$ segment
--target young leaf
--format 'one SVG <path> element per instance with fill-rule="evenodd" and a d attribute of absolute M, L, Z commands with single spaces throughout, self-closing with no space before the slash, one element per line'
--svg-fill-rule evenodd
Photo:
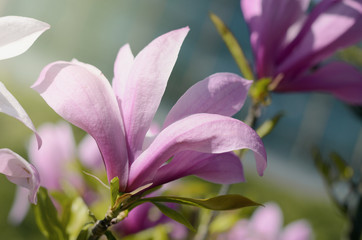
<path fill-rule="evenodd" d="M 36 222 L 38 226 L 41 231 L 48 239 L 61 240 L 67 240 L 68 238 L 64 227 L 61 223 L 58 218 L 57 211 L 50 198 L 46 189 L 42 187 L 40 187 L 37 197 L 38 197 L 38 204 L 33 206 Z"/>
<path fill-rule="evenodd" d="M 184 225 L 191 230 L 195 232 L 197 231 L 195 229 L 188 220 L 180 213 L 171 208 L 168 207 L 162 204 L 155 202 L 152 201 L 152 202 L 163 214 L 172 219 Z"/>
<path fill-rule="evenodd" d="M 212 13 L 210 13 L 210 18 L 218 31 L 229 50 L 237 64 L 241 72 L 245 78 L 250 80 L 254 80 L 254 76 L 251 70 L 248 62 L 238 42 L 232 33 L 223 22 L 219 17 Z"/>
<path fill-rule="evenodd" d="M 256 131 L 258 135 L 262 138 L 266 136 L 272 131 L 283 115 L 283 113 L 279 113 L 276 115 L 271 119 L 265 121 Z"/>
<path fill-rule="evenodd" d="M 89 212 L 87 205 L 86 205 L 81 197 L 77 197 L 71 202 L 69 210 L 69 219 L 66 226 L 66 230 L 69 235 L 69 240 L 75 239 L 86 223 L 90 221 Z"/>
<path fill-rule="evenodd" d="M 346 180 L 350 179 L 353 175 L 353 170 L 340 155 L 336 153 L 332 153 L 330 156 L 330 157 L 332 160 L 339 173 L 339 177 L 344 180 Z"/>
<path fill-rule="evenodd" d="M 118 177 L 114 177 L 111 181 L 110 184 L 110 189 L 111 195 L 112 207 L 115 203 L 119 192 L 119 179 Z"/>
<path fill-rule="evenodd" d="M 162 196 L 147 198 L 139 199 L 132 207 L 132 208 L 136 206 L 145 202 L 172 202 L 182 204 L 195 206 L 204 208 L 212 210 L 232 210 L 252 206 L 257 206 L 261 205 L 247 198 L 240 195 L 234 194 L 229 194 L 227 195 L 223 195 L 207 199 L 197 199 L 180 197 L 168 196 Z"/>

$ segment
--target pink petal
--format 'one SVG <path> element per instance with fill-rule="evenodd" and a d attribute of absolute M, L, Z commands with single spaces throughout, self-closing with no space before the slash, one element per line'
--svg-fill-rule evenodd
<path fill-rule="evenodd" d="M 159 168 L 153 180 L 153 186 L 159 185 L 190 175 L 195 175 L 208 181 L 223 184 L 230 184 L 244 181 L 243 167 L 239 158 L 234 154 L 230 152 L 218 154 L 211 154 L 188 151 L 184 151 L 175 155 L 171 162 Z"/>
<path fill-rule="evenodd" d="M 38 144 L 38 148 L 40 148 L 41 144 L 41 139 L 38 134 L 37 134 L 34 126 L 31 120 L 25 111 L 19 103 L 15 98 L 6 88 L 3 83 L 0 82 L 0 112 L 2 112 L 8 115 L 17 119 L 34 132 L 37 138 Z"/>
<path fill-rule="evenodd" d="M 201 81 L 192 86 L 177 102 L 169 112 L 164 123 L 164 128 L 176 121 L 195 113 L 213 113 L 228 116 L 232 116 L 241 109 L 246 99 L 248 90 L 252 82 L 253 81 L 246 80 L 235 74 L 229 73 L 216 73 Z"/>
<path fill-rule="evenodd" d="M 340 1 L 323 1 L 313 10 L 302 29 L 300 34 L 296 39 L 297 43 L 292 43 L 294 47 L 291 52 L 278 67 L 278 72 L 287 73 L 295 75 L 312 66 L 318 62 L 333 54 L 336 50 L 355 44 L 362 39 L 362 16 L 362 2 L 351 0 L 342 0 Z"/>
<path fill-rule="evenodd" d="M 132 162 L 135 156 L 142 150 L 143 140 L 151 124 L 151 122 L 158 107 L 167 84 L 168 79 L 175 63 L 182 43 L 190 28 L 186 27 L 181 29 L 175 30 L 165 34 L 155 39 L 139 53 L 136 57 L 124 90 L 124 96 L 121 100 L 122 102 L 123 118 L 128 142 L 130 162 Z"/>
<path fill-rule="evenodd" d="M 334 95 L 338 98 L 351 104 L 362 104 L 362 73 L 353 67 L 347 64 L 340 62 L 334 62 L 322 67 L 316 71 L 310 74 L 306 74 L 300 77 L 294 81 L 284 82 L 282 81 L 278 86 L 276 90 L 281 92 L 288 91 L 302 92 L 307 91 L 318 91 L 330 93 Z"/>
<path fill-rule="evenodd" d="M 14 57 L 23 53 L 28 49 L 43 32 L 51 27 L 46 23 L 30 18 L 15 16 L 6 16 L 4 17 L 0 17 L 0 60 L 9 58 Z"/>
<path fill-rule="evenodd" d="M 37 171 L 34 167 L 20 156 L 8 149 L 0 149 L 0 173 L 5 174 L 8 180 L 16 184 L 29 190 L 28 198 L 31 203 L 36 204 L 37 200 L 36 195 L 40 185 L 39 173 Z"/>
<path fill-rule="evenodd" d="M 122 99 L 124 94 L 126 83 L 127 85 L 128 78 L 134 62 L 134 57 L 131 51 L 129 44 L 125 44 L 127 45 L 122 46 L 119 51 L 114 65 L 114 78 L 112 82 L 112 84 L 113 88 L 118 100 Z"/>
<path fill-rule="evenodd" d="M 57 124 L 49 124 L 51 123 L 44 124 L 38 128 L 39 132 L 43 140 L 43 144 L 41 149 L 37 149 L 35 140 L 33 137 L 29 144 L 28 151 L 29 159 L 37 169 L 41 177 L 41 185 L 49 190 L 60 190 L 62 181 L 66 181 L 71 182 L 70 175 L 71 174 L 68 168 L 70 163 L 75 160 L 75 144 L 72 129 L 66 122 L 60 122 Z"/>
<path fill-rule="evenodd" d="M 17 225 L 21 223 L 24 219 L 28 211 L 29 207 L 30 206 L 28 201 L 26 198 L 28 194 L 28 189 L 21 187 L 17 187 L 15 198 L 14 202 L 11 208 L 9 215 L 9 220 L 12 224 Z"/>
<path fill-rule="evenodd" d="M 281 235 L 280 240 L 312 240 L 313 238 L 313 233 L 311 227 L 307 221 L 301 220 L 299 220 L 294 222 L 293 221 L 290 225 L 289 223 L 284 230 Z"/>
<path fill-rule="evenodd" d="M 32 86 L 58 114 L 68 121 L 89 133 L 96 141 L 101 151 L 106 168 L 109 182 L 113 177 L 118 176 L 120 181 L 120 189 L 125 188 L 128 176 L 128 166 L 126 144 L 121 115 L 118 106 L 116 98 L 108 81 L 100 71 L 91 65 L 73 62 L 55 62 L 45 67 L 36 83 Z"/>
<path fill-rule="evenodd" d="M 161 165 L 177 153 L 182 151 L 189 150 L 207 153 L 222 153 L 244 148 L 248 148 L 254 151 L 259 174 L 262 174 L 266 166 L 266 153 L 262 141 L 255 131 L 241 121 L 232 118 L 214 114 L 194 114 L 178 121 L 165 128 L 155 139 L 152 143 L 134 162 L 131 166 L 130 171 L 129 182 L 127 190 L 133 190 L 151 181 L 157 170 Z"/>
<path fill-rule="evenodd" d="M 280 50 L 289 27 L 299 20 L 308 6 L 310 0 L 241 0 L 241 8 L 245 19 L 250 29 L 250 39 L 256 61 L 256 68 L 258 71 L 258 76 L 259 78 L 272 76 L 274 71 L 273 67 L 275 58 Z"/>
<path fill-rule="evenodd" d="M 103 164 L 102 157 L 96 142 L 92 136 L 88 135 L 86 135 L 82 140 L 79 145 L 78 150 L 79 148 L 79 157 L 81 162 L 88 168 L 94 170 L 103 169 L 102 166 Z"/>
<path fill-rule="evenodd" d="M 263 207 L 259 207 L 253 214 L 250 220 L 249 227 L 252 231 L 262 239 L 278 239 L 279 234 L 283 225 L 283 215 L 280 209 L 276 204 L 272 203 L 268 203 Z"/>

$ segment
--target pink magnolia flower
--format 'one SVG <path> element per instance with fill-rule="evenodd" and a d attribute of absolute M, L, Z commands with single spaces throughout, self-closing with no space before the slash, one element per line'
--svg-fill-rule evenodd
<path fill-rule="evenodd" d="M 8 16 L 4 17 L 0 17 L 0 60 L 14 57 L 21 54 L 27 50 L 41 34 L 49 28 L 49 25 L 43 22 L 29 18 L 14 16 Z M 12 182 L 27 189 L 29 201 L 32 203 L 36 204 L 36 196 L 39 186 L 39 175 L 36 169 L 19 155 L 8 149 L 0 149 L 0 173 L 4 174 Z M 40 137 L 36 134 L 34 125 L 25 111 L 11 93 L 6 88 L 3 83 L 0 82 L 0 111 L 19 120 L 29 128 L 34 131 L 37 137 L 38 147 L 40 147 L 41 143 Z"/>
<path fill-rule="evenodd" d="M 197 175 L 208 180 L 223 183 L 243 181 L 242 166 L 237 156 L 230 152 L 237 149 L 248 148 L 255 152 L 258 173 L 262 175 L 266 165 L 266 153 L 261 140 L 255 131 L 241 121 L 228 117 L 239 111 L 245 100 L 250 82 L 232 73 L 221 73 L 215 74 L 194 85 L 185 93 L 170 111 L 159 133 L 150 144 L 145 138 L 162 97 L 182 43 L 189 29 L 183 28 L 172 31 L 157 38 L 134 57 L 128 44 L 120 49 L 115 63 L 113 85 L 113 89 L 100 70 L 90 65 L 76 61 L 68 62 L 61 61 L 52 63 L 45 67 L 33 87 L 58 114 L 68 121 L 86 131 L 95 139 L 102 155 L 109 181 L 117 176 L 120 181 L 120 191 L 129 192 L 149 183 L 161 184 L 191 174 Z M 171 158 L 171 163 L 164 164 Z"/>
<path fill-rule="evenodd" d="M 296 91 L 319 91 L 331 93 L 341 100 L 354 104 L 362 104 L 362 74 L 352 66 L 341 62 L 331 62 L 318 66 L 318 70 L 312 70 L 313 66 L 330 56 L 337 50 L 359 42 L 362 38 L 362 5 L 360 1 L 350 0 L 323 0 L 307 15 L 306 13 L 310 0 L 241 0 L 241 8 L 250 30 L 250 39 L 255 59 L 257 76 L 259 79 L 267 77 L 272 78 L 272 85 L 275 91 L 281 92 Z"/>
<path fill-rule="evenodd" d="M 277 204 L 273 203 L 268 203 L 263 207 L 259 207 L 253 214 L 249 220 L 240 220 L 227 234 L 223 234 L 219 236 L 219 240 L 231 240 L 235 239 L 252 240 L 309 240 L 313 239 L 313 235 L 312 230 L 308 222 L 304 220 L 295 221 L 289 224 L 283 229 L 283 215 L 280 209 Z"/>

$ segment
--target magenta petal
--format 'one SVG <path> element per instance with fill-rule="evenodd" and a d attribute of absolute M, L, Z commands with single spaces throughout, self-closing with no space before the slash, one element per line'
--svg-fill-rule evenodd
<path fill-rule="evenodd" d="M 313 73 L 304 75 L 300 77 L 294 81 L 285 82 L 281 82 L 281 83 L 276 90 L 281 92 L 288 91 L 288 92 L 293 91 L 299 92 L 308 91 L 316 91 L 327 92 L 332 94 L 338 98 L 342 100 L 351 104 L 362 104 L 362 73 L 353 67 L 347 64 L 340 62 L 334 62 L 322 67 Z"/>
<path fill-rule="evenodd" d="M 122 46 L 119 51 L 114 65 L 114 78 L 112 82 L 112 84 L 113 88 L 118 100 L 122 99 L 124 94 L 126 84 L 131 70 L 134 62 L 134 57 L 131 51 L 129 44 L 125 44 L 127 45 Z"/>
<path fill-rule="evenodd" d="M 159 185 L 190 175 L 195 175 L 208 181 L 223 184 L 230 184 L 244 181 L 243 167 L 239 158 L 234 153 L 230 152 L 218 154 L 211 154 L 188 151 L 184 151 L 175 155 L 171 162 L 161 167 L 158 170 L 153 180 L 153 186 Z"/>
<path fill-rule="evenodd" d="M 190 88 L 186 92 L 177 102 L 169 112 L 164 123 L 164 128 L 176 121 L 193 114 L 198 113 L 213 113 L 228 116 L 232 116 L 241 109 L 246 99 L 248 90 L 252 82 L 253 81 L 246 80 L 235 74 L 229 73 L 216 73 L 197 83 Z"/>
<path fill-rule="evenodd" d="M 24 219 L 28 211 L 30 205 L 27 199 L 28 193 L 28 189 L 21 187 L 17 187 L 15 198 L 8 217 L 9 220 L 12 224 L 17 225 L 21 223 Z"/>
<path fill-rule="evenodd" d="M 40 148 L 42 142 L 40 137 L 36 132 L 35 128 L 31 120 L 25 111 L 19 103 L 15 98 L 6 88 L 3 83 L 0 82 L 0 112 L 2 112 L 8 115 L 17 119 L 34 132 L 36 136 L 38 144 L 38 148 Z"/>
<path fill-rule="evenodd" d="M 131 150 L 129 153 L 131 163 L 134 157 L 142 150 L 143 140 L 150 126 L 155 113 L 158 107 L 167 84 L 168 79 L 175 63 L 182 43 L 190 28 L 186 27 L 181 29 L 175 30 L 165 34 L 155 39 L 138 54 L 135 59 L 126 84 L 124 92 L 124 97 L 121 99 L 124 123 L 129 147 Z"/>
<path fill-rule="evenodd" d="M 0 149 L 0 173 L 5 174 L 8 180 L 16 184 L 29 190 L 28 198 L 31 203 L 36 204 L 37 200 L 37 192 L 40 185 L 40 181 L 39 174 L 35 168 L 29 163 L 17 154 L 8 149 Z"/>
<path fill-rule="evenodd" d="M 127 190 L 132 190 L 146 183 L 150 182 L 158 169 L 161 165 L 177 153 L 182 151 L 189 150 L 207 153 L 222 153 L 232 151 L 238 149 L 248 148 L 254 151 L 256 160 L 258 173 L 262 175 L 266 165 L 266 153 L 262 141 L 255 131 L 241 121 L 220 115 L 202 113 L 204 114 L 195 114 L 182 119 L 172 124 L 163 130 L 159 134 L 152 143 L 134 162 L 131 166 L 130 171 L 129 182 Z"/>
<path fill-rule="evenodd" d="M 103 170 L 102 166 L 103 164 L 102 157 L 96 142 L 92 136 L 88 135 L 86 135 L 82 140 L 80 143 L 78 148 L 79 156 L 81 163 L 86 167 L 93 170 L 97 170 L 101 169 Z"/>
<path fill-rule="evenodd" d="M 120 180 L 120 186 L 123 190 L 127 184 L 128 172 L 128 165 L 125 138 L 122 122 L 121 114 L 119 110 L 116 98 L 108 81 L 99 70 L 90 65 L 73 62 L 55 62 L 45 67 L 41 73 L 39 78 L 33 87 L 58 114 L 68 121 L 89 133 L 96 141 L 101 151 L 107 172 L 108 180 L 110 180 L 117 175 Z"/>
<path fill-rule="evenodd" d="M 283 61 L 278 68 L 278 72 L 284 73 L 289 72 L 293 75 L 296 75 L 306 69 L 327 57 L 331 55 L 337 50 L 356 43 L 362 39 L 362 4 L 360 1 L 348 0 L 342 0 L 338 1 L 323 1 L 313 10 L 302 29 L 300 34 L 296 39 L 298 43 L 292 43 L 293 47 L 293 51 Z"/>
<path fill-rule="evenodd" d="M 272 68 L 274 64 L 274 60 L 281 49 L 285 37 L 289 27 L 299 20 L 302 16 L 309 3 L 309 0 L 241 0 L 241 8 L 245 19 L 250 29 L 250 39 L 256 61 L 256 68 L 258 71 L 258 76 L 259 78 L 271 76 L 274 70 Z"/>

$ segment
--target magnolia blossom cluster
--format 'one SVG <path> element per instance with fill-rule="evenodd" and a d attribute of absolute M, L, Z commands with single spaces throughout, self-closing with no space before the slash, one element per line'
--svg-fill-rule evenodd
<path fill-rule="evenodd" d="M 278 92 L 320 91 L 330 93 L 342 100 L 352 104 L 362 104 L 362 73 L 355 68 L 343 62 L 337 61 L 329 61 L 320 63 L 340 49 L 359 42 L 362 38 L 362 3 L 358 0 L 322 0 L 307 15 L 307 10 L 311 0 L 241 0 L 241 9 L 250 31 L 250 40 L 254 56 L 256 73 L 258 78 L 272 78 L 271 89 Z"/>

